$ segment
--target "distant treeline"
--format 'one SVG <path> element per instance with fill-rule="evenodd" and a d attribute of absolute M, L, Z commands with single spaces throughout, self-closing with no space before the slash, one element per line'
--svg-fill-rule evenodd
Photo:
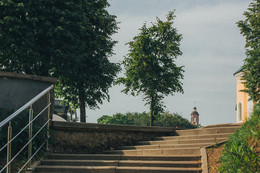
<path fill-rule="evenodd" d="M 117 113 L 111 116 L 107 115 L 104 115 L 96 121 L 100 124 L 117 124 L 130 125 L 149 126 L 150 124 L 150 117 L 148 112 L 138 113 L 137 112 L 131 113 L 129 112 L 125 114 L 119 113 Z M 192 124 L 187 120 L 180 115 L 176 113 L 173 113 L 173 114 L 165 112 L 166 113 L 160 113 L 162 114 L 156 116 L 154 122 L 154 126 L 170 127 L 185 128 L 195 128 L 198 127 Z"/>

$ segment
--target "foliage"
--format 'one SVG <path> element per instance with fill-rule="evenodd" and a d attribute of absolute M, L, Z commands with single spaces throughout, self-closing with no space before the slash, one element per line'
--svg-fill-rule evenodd
<path fill-rule="evenodd" d="M 243 124 L 242 128 L 229 137 L 229 139 L 225 146 L 223 153 L 223 154 L 220 159 L 220 161 L 222 164 L 221 169 L 220 167 L 220 172 L 235 173 L 245 173 L 243 172 L 252 173 L 257 173 L 259 170 L 259 164 L 260 158 L 259 151 L 257 153 L 257 149 L 258 147 L 258 151 L 260 147 L 260 141 L 259 143 L 260 135 L 260 103 L 257 103 L 259 104 L 255 106 L 255 110 L 253 115 L 252 116 L 247 122 Z"/>
<path fill-rule="evenodd" d="M 105 8 L 109 6 L 107 0 L 90 0 L 86 1 L 82 0 L 74 1 L 44 0 L 20 0 L 18 1 L 0 0 L 0 69 L 7 71 L 12 71 L 29 74 L 56 77 L 60 80 L 56 88 L 58 95 L 72 103 L 76 108 L 81 107 L 81 121 L 86 121 L 85 108 L 86 104 L 90 108 L 96 108 L 103 99 L 109 99 L 108 90 L 120 68 L 118 64 L 109 62 L 108 57 L 112 55 L 112 49 L 116 42 L 111 39 L 112 34 L 116 32 L 117 28 L 116 17 L 108 13 Z"/>
<path fill-rule="evenodd" d="M 109 15 L 105 8 L 109 5 L 106 0 L 100 0 L 98 1 L 88 1 L 90 2 L 82 1 L 85 3 L 80 11 L 76 10 L 78 14 L 78 21 L 80 21 L 78 27 L 79 33 L 78 35 L 80 39 L 75 43 L 72 39 L 69 55 L 63 57 L 62 64 L 57 68 L 60 73 L 57 73 L 59 77 L 59 83 L 57 93 L 65 99 L 72 103 L 76 107 L 80 106 L 80 118 L 81 122 L 85 122 L 85 109 L 86 103 L 89 108 L 94 108 L 98 107 L 98 103 L 102 103 L 103 98 L 109 100 L 108 89 L 111 85 L 116 75 L 120 68 L 118 64 L 112 63 L 106 58 L 112 54 L 112 48 L 116 42 L 111 40 L 111 35 L 114 34 L 117 28 L 117 24 L 115 20 L 115 16 Z M 73 25 L 68 31 L 73 33 L 74 26 Z M 70 27 L 70 25 L 65 25 L 66 27 Z M 66 51 L 67 47 L 63 50 Z M 74 20 L 70 21 L 73 23 Z"/>
<path fill-rule="evenodd" d="M 104 115 L 97 120 L 98 123 L 101 124 L 116 124 L 133 125 L 148 126 L 149 124 L 149 116 L 146 112 L 140 113 L 135 112 L 133 113 L 127 112 L 129 113 L 124 114 L 120 113 L 117 113 L 111 116 L 107 115 Z"/>
<path fill-rule="evenodd" d="M 185 118 L 184 118 L 180 115 L 176 113 L 172 114 L 165 112 L 167 113 L 162 113 L 160 116 L 155 119 L 154 124 L 156 126 L 174 127 L 183 128 L 195 128 L 198 127 L 192 124 Z"/>
<path fill-rule="evenodd" d="M 183 77 L 182 72 L 184 71 L 182 65 L 180 68 L 176 65 L 174 60 L 182 53 L 179 48 L 182 37 L 172 25 L 175 19 L 174 12 L 169 12 L 167 19 L 165 22 L 157 18 L 157 23 L 152 23 L 152 27 L 147 27 L 146 24 L 143 25 L 138 36 L 134 37 L 132 41 L 128 43 L 130 48 L 129 53 L 123 62 L 126 71 L 125 76 L 118 79 L 117 83 L 125 85 L 125 89 L 121 92 L 127 93 L 126 94 L 130 92 L 133 95 L 137 95 L 144 94 L 143 100 L 146 102 L 146 105 L 150 105 L 151 126 L 153 123 L 153 115 L 156 115 L 163 110 L 163 106 L 162 99 L 166 96 L 175 92 L 183 92 L 182 85 L 180 81 Z"/>
<path fill-rule="evenodd" d="M 125 114 L 117 113 L 111 116 L 105 115 L 104 115 L 97 120 L 98 123 L 101 124 L 117 124 L 130 125 L 149 126 L 149 113 L 144 112 L 142 113 L 136 113 L 138 112 L 132 113 L 129 112 Z M 189 121 L 178 114 L 176 113 L 172 114 L 165 112 L 167 113 L 162 113 L 155 119 L 154 124 L 156 126 L 172 127 L 185 128 L 194 128 L 197 126 L 192 125 Z"/>
<path fill-rule="evenodd" d="M 249 6 L 248 11 L 244 11 L 245 20 L 240 20 L 237 24 L 240 29 L 242 35 L 245 36 L 246 40 L 246 46 L 245 44 L 247 58 L 245 60 L 245 64 L 243 65 L 243 69 L 244 73 L 243 78 L 245 81 L 245 85 L 247 89 L 245 90 L 249 95 L 251 100 L 255 101 L 253 102 L 258 102 L 260 99 L 260 45 L 260 0 L 253 0 L 253 1 Z"/>

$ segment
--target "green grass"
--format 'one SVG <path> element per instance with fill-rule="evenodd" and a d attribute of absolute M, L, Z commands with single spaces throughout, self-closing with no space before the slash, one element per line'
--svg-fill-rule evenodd
<path fill-rule="evenodd" d="M 229 139 L 226 144 L 224 149 L 223 154 L 220 159 L 220 161 L 222 165 L 219 170 L 220 172 L 227 173 L 258 173 L 259 171 L 259 162 L 260 158 L 259 154 L 256 149 L 260 147 L 260 141 L 259 143 L 260 133 L 260 103 L 259 103 L 255 106 L 255 110 L 254 113 L 250 119 L 246 122 L 243 124 L 242 128 L 229 137 Z"/>

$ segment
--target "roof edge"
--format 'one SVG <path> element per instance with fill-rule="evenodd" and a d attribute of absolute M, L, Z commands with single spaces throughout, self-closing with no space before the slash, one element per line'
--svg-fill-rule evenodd
<path fill-rule="evenodd" d="M 241 67 L 235 72 L 234 72 L 233 76 L 234 76 L 239 73 L 244 71 L 243 67 Z"/>
<path fill-rule="evenodd" d="M 57 78 L 48 77 L 44 76 L 38 76 L 34 75 L 24 74 L 13 72 L 0 71 L 0 77 L 18 78 L 21 79 L 33 80 L 45 82 L 51 83 L 55 84 L 57 82 Z"/>

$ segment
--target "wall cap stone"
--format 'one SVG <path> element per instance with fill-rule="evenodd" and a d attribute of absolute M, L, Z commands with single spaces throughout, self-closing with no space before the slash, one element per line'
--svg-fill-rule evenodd
<path fill-rule="evenodd" d="M 175 132 L 176 128 L 168 127 L 158 127 L 152 126 L 154 127 L 143 126 L 125 125 L 117 125 L 90 123 L 69 122 L 68 122 L 52 121 L 52 125 L 53 129 L 57 130 L 80 131 L 90 130 L 97 131 L 114 131 L 118 130 L 123 131 L 129 131 L 148 132 Z"/>
<path fill-rule="evenodd" d="M 52 83 L 52 84 L 56 83 L 57 79 L 55 78 L 42 76 L 38 76 L 34 75 L 24 74 L 13 72 L 0 71 L 0 77 L 18 78 L 21 79 L 34 80 L 44 82 Z"/>

